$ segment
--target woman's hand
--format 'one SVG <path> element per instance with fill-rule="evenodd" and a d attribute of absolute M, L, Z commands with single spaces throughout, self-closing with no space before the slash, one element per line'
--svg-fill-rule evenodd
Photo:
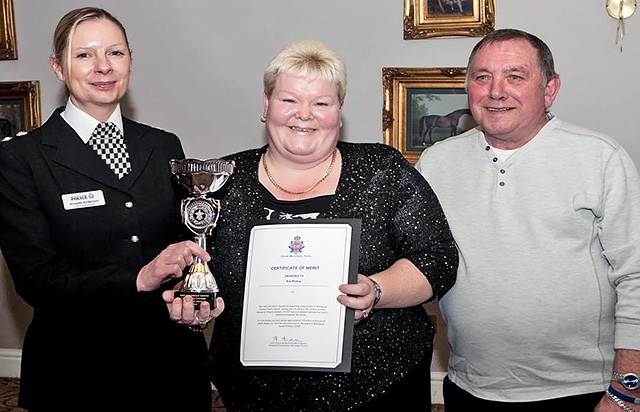
<path fill-rule="evenodd" d="M 138 275 L 136 282 L 138 291 L 143 291 L 147 292 L 157 289 L 160 285 L 169 280 L 176 278 L 180 278 L 183 274 L 183 270 L 194 262 L 196 256 L 200 257 L 204 262 L 210 261 L 210 255 L 201 247 L 192 241 L 184 241 L 178 243 L 172 244 L 167 247 L 155 258 L 141 269 Z"/>
<path fill-rule="evenodd" d="M 357 283 L 340 285 L 339 290 L 344 294 L 338 296 L 337 300 L 345 306 L 355 309 L 355 319 L 356 323 L 368 317 L 373 307 L 380 308 L 404 308 L 422 304 L 433 297 L 433 290 L 426 276 L 408 259 L 402 257 L 388 268 L 369 277 L 358 274 Z M 377 291 L 378 301 L 375 300 Z M 377 289 L 374 282 L 378 284 Z"/>
<path fill-rule="evenodd" d="M 338 302 L 350 308 L 355 309 L 355 322 L 357 323 L 368 317 L 373 307 L 375 299 L 375 289 L 373 284 L 369 278 L 361 274 L 358 274 L 357 283 L 353 284 L 344 284 L 339 286 L 339 291 L 343 293 L 337 297 Z"/>
<path fill-rule="evenodd" d="M 216 307 L 212 310 L 208 301 L 201 302 L 198 310 L 195 309 L 194 301 L 193 297 L 188 295 L 183 298 L 174 297 L 174 292 L 180 287 L 181 283 L 177 285 L 175 290 L 168 290 L 163 292 L 163 298 L 166 304 L 171 319 L 176 322 L 189 326 L 197 326 L 203 328 L 213 319 L 219 316 L 224 310 L 225 305 L 224 300 L 220 297 L 216 297 Z"/>

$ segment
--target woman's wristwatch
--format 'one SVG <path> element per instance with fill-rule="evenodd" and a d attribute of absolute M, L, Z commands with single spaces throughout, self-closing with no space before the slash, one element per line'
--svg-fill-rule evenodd
<path fill-rule="evenodd" d="M 621 383 L 626 389 L 631 391 L 637 389 L 640 385 L 640 381 L 637 375 L 633 373 L 618 373 L 614 372 L 611 379 L 613 381 Z"/>
<path fill-rule="evenodd" d="M 369 277 L 369 280 L 373 283 L 375 294 L 374 302 L 373 303 L 372 308 L 376 308 L 375 307 L 378 303 L 382 295 L 382 291 L 380 286 L 376 281 Z"/>

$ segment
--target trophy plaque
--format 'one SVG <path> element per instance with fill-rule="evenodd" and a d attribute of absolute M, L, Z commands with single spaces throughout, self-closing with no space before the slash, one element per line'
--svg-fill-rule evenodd
<path fill-rule="evenodd" d="M 226 182 L 233 172 L 234 166 L 232 162 L 218 159 L 201 160 L 197 159 L 170 160 L 171 172 L 182 186 L 188 190 L 191 196 L 181 201 L 181 210 L 182 222 L 195 236 L 196 243 L 206 250 L 206 237 L 210 235 L 217 222 L 221 208 L 219 200 L 208 197 L 208 195 L 220 189 Z M 175 297 L 184 297 L 188 295 L 193 296 L 195 309 L 199 309 L 200 303 L 208 300 L 212 309 L 216 307 L 216 298 L 219 291 L 216 281 L 207 264 L 200 257 L 195 257 L 195 261 L 189 268 L 181 289 L 175 292 Z"/>

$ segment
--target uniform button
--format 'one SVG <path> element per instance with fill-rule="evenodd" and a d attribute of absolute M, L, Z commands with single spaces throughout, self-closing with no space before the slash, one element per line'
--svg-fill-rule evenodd
<path fill-rule="evenodd" d="M 503 169 L 501 169 L 500 172 L 502 174 L 506 173 L 507 172 Z"/>
<path fill-rule="evenodd" d="M 129 201 L 125 203 L 125 207 L 129 209 L 133 208 L 133 202 Z"/>
<path fill-rule="evenodd" d="M 492 162 L 497 162 L 498 160 L 497 156 L 496 158 L 495 156 L 492 160 L 494 161 Z"/>
<path fill-rule="evenodd" d="M 500 186 L 504 186 L 505 184 L 505 182 L 500 182 L 499 184 Z"/>
<path fill-rule="evenodd" d="M 138 243 L 139 241 L 139 237 L 135 235 L 132 235 L 130 239 L 132 243 Z"/>
<path fill-rule="evenodd" d="M 490 146 L 486 146 L 485 149 L 487 151 L 491 150 L 490 149 Z"/>

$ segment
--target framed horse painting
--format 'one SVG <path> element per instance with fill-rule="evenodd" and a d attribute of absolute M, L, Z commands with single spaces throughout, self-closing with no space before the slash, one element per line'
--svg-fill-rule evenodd
<path fill-rule="evenodd" d="M 405 0 L 404 21 L 404 40 L 440 37 L 482 37 L 495 29 L 495 0 Z"/>
<path fill-rule="evenodd" d="M 383 68 L 383 89 L 384 93 L 383 112 L 383 131 L 384 143 L 396 147 L 413 165 L 417 160 L 425 148 L 436 142 L 458 134 L 477 126 L 468 107 L 466 91 L 464 87 L 466 68 Z"/>
<path fill-rule="evenodd" d="M 0 60 L 16 60 L 18 57 L 17 53 L 16 40 L 13 6 L 13 0 L 0 0 Z"/>

